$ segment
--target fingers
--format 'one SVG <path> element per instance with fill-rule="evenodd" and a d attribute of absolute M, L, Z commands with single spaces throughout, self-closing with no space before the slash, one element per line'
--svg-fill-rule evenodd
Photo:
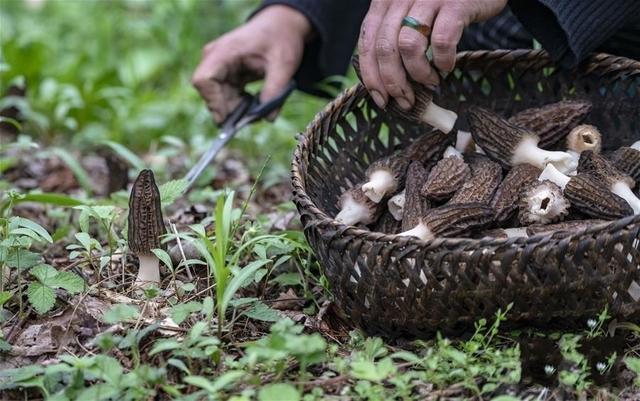
<path fill-rule="evenodd" d="M 398 47 L 398 39 L 402 21 L 408 11 L 408 4 L 403 1 L 395 1 L 388 10 L 376 36 L 375 49 L 378 69 L 381 82 L 374 83 L 376 89 L 384 90 L 387 94 L 395 99 L 400 107 L 407 109 L 411 108 L 415 100 L 413 91 L 407 79 L 407 77 Z"/>
<path fill-rule="evenodd" d="M 378 29 L 391 2 L 387 1 L 373 0 L 369 10 L 361 26 L 361 31 L 358 43 L 358 50 L 360 67 L 360 71 L 362 82 L 369 91 L 373 100 L 380 108 L 384 108 L 388 101 L 388 96 L 385 90 L 380 76 L 376 56 L 376 52 L 375 48 Z"/>
<path fill-rule="evenodd" d="M 424 35 L 416 30 L 409 27 L 403 26 L 400 30 L 398 38 L 398 45 L 400 53 L 402 57 L 402 61 L 410 77 L 416 81 L 428 85 L 437 85 L 439 81 L 438 76 L 432 68 L 426 56 L 426 52 L 429 44 L 428 38 Z M 432 27 L 435 12 L 434 9 L 422 5 L 418 6 L 414 5 L 407 14 L 428 27 Z"/>
<path fill-rule="evenodd" d="M 234 53 L 217 49 L 215 41 L 205 46 L 203 59 L 196 69 L 192 77 L 192 83 L 206 103 L 214 118 L 217 123 L 221 123 L 234 107 L 236 107 L 240 100 L 240 89 L 230 83 L 230 78 L 231 72 L 237 69 L 238 62 L 237 57 Z"/>
<path fill-rule="evenodd" d="M 455 65 L 456 49 L 464 30 L 466 23 L 465 13 L 463 9 L 456 7 L 442 7 L 438 13 L 435 20 L 431 36 L 431 44 L 434 64 L 440 71 L 447 72 L 451 72 Z"/>

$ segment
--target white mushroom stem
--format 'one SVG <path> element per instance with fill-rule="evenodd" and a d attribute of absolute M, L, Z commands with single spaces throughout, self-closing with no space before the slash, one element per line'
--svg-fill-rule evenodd
<path fill-rule="evenodd" d="M 422 222 L 420 222 L 417 226 L 407 231 L 397 234 L 400 236 L 413 236 L 425 241 L 435 239 L 435 234 L 431 231 L 427 225 Z"/>
<path fill-rule="evenodd" d="M 403 216 L 406 197 L 406 190 L 403 191 L 390 198 L 387 204 L 389 211 L 395 220 L 401 221 Z"/>
<path fill-rule="evenodd" d="M 361 203 L 357 202 L 350 196 L 344 200 L 342 209 L 335 218 L 335 220 L 346 225 L 354 225 L 363 221 L 368 221 L 371 217 L 371 212 L 369 208 Z"/>
<path fill-rule="evenodd" d="M 391 192 L 396 185 L 396 181 L 390 171 L 384 170 L 376 170 L 369 176 L 369 180 L 367 183 L 363 184 L 361 188 L 365 195 L 373 202 L 378 203 L 382 200 L 387 193 Z"/>
<path fill-rule="evenodd" d="M 474 151 L 476 146 L 473 140 L 471 133 L 464 131 L 458 130 L 456 139 L 456 143 L 455 147 L 458 151 L 463 153 L 471 151 Z"/>
<path fill-rule="evenodd" d="M 528 235 L 526 231 L 526 228 L 522 227 L 518 227 L 514 228 L 510 228 L 504 229 L 504 232 L 507 236 L 507 238 L 513 238 L 528 237 Z"/>
<path fill-rule="evenodd" d="M 564 189 L 571 178 L 568 176 L 562 173 L 553 165 L 549 163 L 544 169 L 538 178 L 539 181 L 547 180 L 552 182 L 559 186 L 563 191 Z"/>
<path fill-rule="evenodd" d="M 528 220 L 543 224 L 547 224 L 559 218 L 566 213 L 569 207 L 569 203 L 556 188 L 554 191 L 547 182 L 546 186 L 544 183 L 537 187 L 534 191 L 526 200 L 527 204 Z"/>
<path fill-rule="evenodd" d="M 450 146 L 448 147 L 447 147 L 443 154 L 443 158 L 452 157 L 457 157 L 462 159 L 463 158 L 462 154 L 458 149 L 451 146 Z"/>
<path fill-rule="evenodd" d="M 632 148 L 640 151 L 640 141 L 637 141 L 630 146 Z"/>
<path fill-rule="evenodd" d="M 601 149 L 601 134 L 595 126 L 585 124 L 574 127 L 567 137 L 567 146 L 569 150 L 577 152 L 578 154 L 584 151 L 589 150 L 599 153 Z"/>
<path fill-rule="evenodd" d="M 458 117 L 455 112 L 445 109 L 437 105 L 433 102 L 430 102 L 427 106 L 422 116 L 422 120 L 444 133 L 448 133 L 451 132 Z"/>
<path fill-rule="evenodd" d="M 581 154 L 577 152 L 572 150 L 567 150 L 567 153 L 570 154 L 573 160 L 573 162 L 575 165 L 576 167 L 579 163 L 580 155 Z M 567 173 L 567 175 L 568 175 L 572 176 L 577 174 L 577 168 Z"/>
<path fill-rule="evenodd" d="M 627 183 L 623 181 L 620 181 L 613 184 L 610 189 L 613 193 L 619 196 L 627 201 L 633 210 L 635 215 L 640 214 L 640 200 L 633 192 Z"/>
<path fill-rule="evenodd" d="M 138 254 L 139 262 L 139 269 L 135 284 L 140 287 L 147 287 L 153 284 L 160 285 L 159 259 L 152 252 L 151 254 Z"/>
<path fill-rule="evenodd" d="M 547 164 L 551 163 L 561 172 L 566 174 L 576 169 L 577 165 L 571 155 L 566 152 L 556 151 L 548 151 L 537 147 L 538 139 L 534 137 L 524 137 L 514 151 L 511 160 L 511 165 L 523 164 L 528 163 L 543 170 Z"/>

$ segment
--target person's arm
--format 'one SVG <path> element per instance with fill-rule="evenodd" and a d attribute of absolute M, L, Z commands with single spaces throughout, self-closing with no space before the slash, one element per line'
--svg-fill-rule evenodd
<path fill-rule="evenodd" d="M 319 95 L 325 94 L 316 88 L 316 84 L 326 78 L 333 76 L 342 75 L 347 71 L 358 37 L 361 24 L 369 6 L 370 0 L 264 0 L 256 12 L 273 5 L 286 5 L 302 13 L 311 23 L 314 30 L 314 38 L 306 44 L 302 62 L 295 76 L 298 88 L 306 92 Z"/>
<path fill-rule="evenodd" d="M 640 1 L 636 0 L 536 0 L 510 0 L 509 4 L 512 11 L 524 26 L 541 44 L 544 49 L 548 51 L 552 58 L 562 66 L 568 68 L 574 67 L 590 53 L 602 45 L 605 41 L 630 22 L 634 21 L 640 21 Z"/>

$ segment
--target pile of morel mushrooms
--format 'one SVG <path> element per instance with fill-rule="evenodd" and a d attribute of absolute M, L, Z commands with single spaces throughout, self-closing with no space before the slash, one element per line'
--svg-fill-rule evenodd
<path fill-rule="evenodd" d="M 340 223 L 365 227 L 375 231 L 430 240 L 439 237 L 503 238 L 522 237 L 561 231 L 574 231 L 591 225 L 640 213 L 640 200 L 633 191 L 636 184 L 640 187 L 640 141 L 607 154 L 600 153 L 603 136 L 593 125 L 581 124 L 591 111 L 592 106 L 588 101 L 566 100 L 522 111 L 508 118 L 481 107 L 470 107 L 466 113 L 470 134 L 453 128 L 457 115 L 432 104 L 428 89 L 416 90 L 417 104 L 411 112 L 403 111 L 392 102 L 386 111 L 416 122 L 427 123 L 436 129 L 423 135 L 406 148 L 372 163 L 365 172 L 364 180 L 343 193 L 338 202 L 339 213 L 334 217 Z"/>

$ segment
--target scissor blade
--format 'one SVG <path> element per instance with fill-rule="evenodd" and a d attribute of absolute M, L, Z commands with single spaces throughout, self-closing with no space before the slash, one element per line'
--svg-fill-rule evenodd
<path fill-rule="evenodd" d="M 210 147 L 201 157 L 198 161 L 189 171 L 185 177 L 187 181 L 187 189 L 189 189 L 196 180 L 220 151 L 231 139 L 236 133 L 238 129 L 235 127 L 231 127 L 228 129 L 223 131 L 215 138 Z"/>

